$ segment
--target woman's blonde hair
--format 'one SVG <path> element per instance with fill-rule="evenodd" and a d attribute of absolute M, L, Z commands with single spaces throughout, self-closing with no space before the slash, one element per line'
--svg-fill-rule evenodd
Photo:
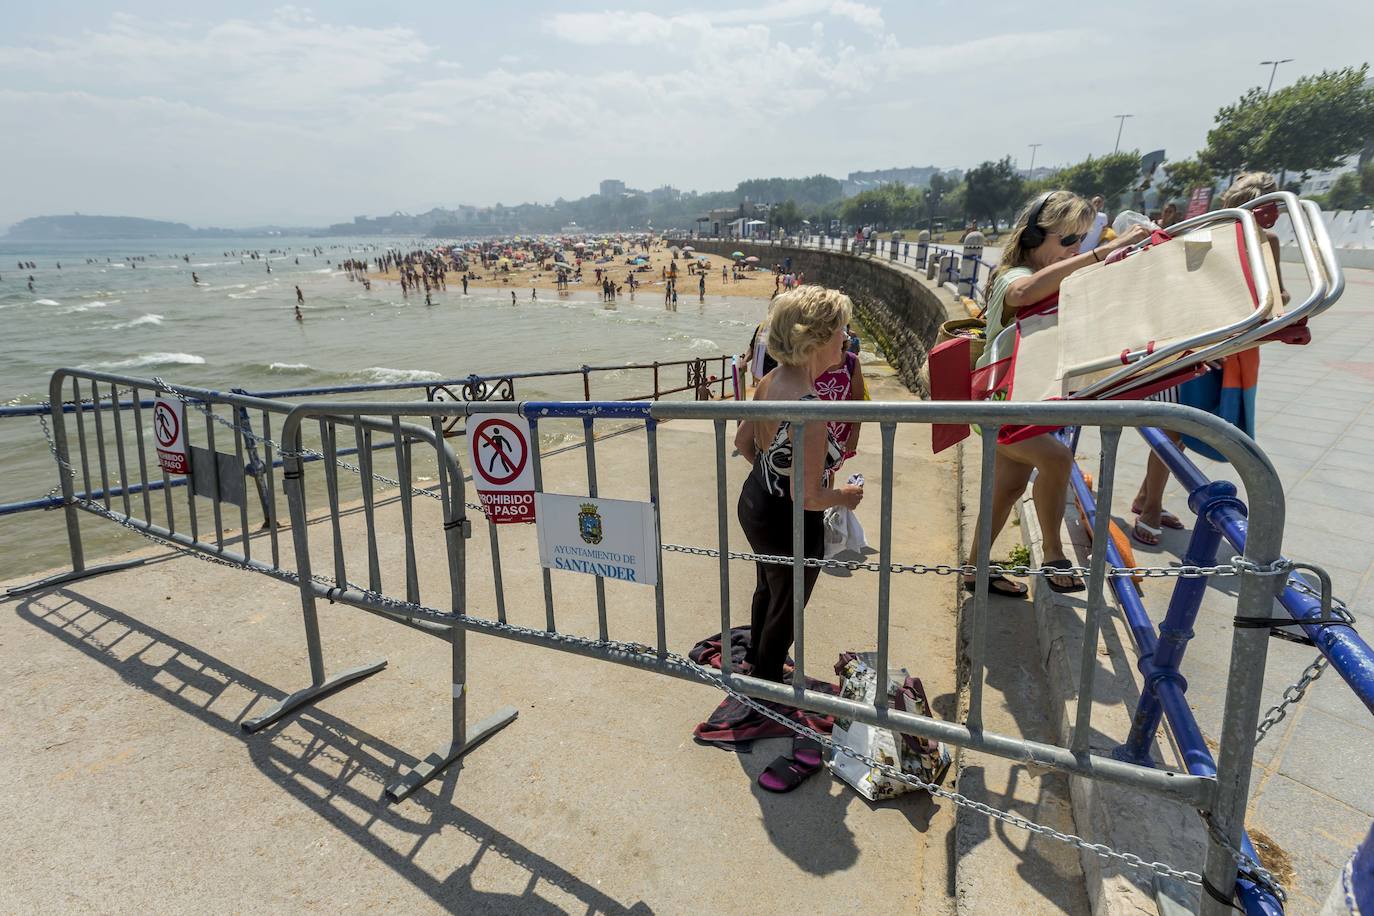
<path fill-rule="evenodd" d="M 806 364 L 815 350 L 831 338 L 837 329 L 843 328 L 851 318 L 853 307 L 849 297 L 840 292 L 816 285 L 805 285 L 781 294 L 775 299 L 770 312 L 767 346 L 768 353 L 780 364 L 791 366 L 801 366 Z"/>
<path fill-rule="evenodd" d="M 1223 208 L 1234 208 L 1265 194 L 1272 193 L 1278 190 L 1278 183 L 1274 176 L 1267 172 L 1256 171 L 1241 173 L 1227 190 L 1221 194 L 1220 203 Z"/>
<path fill-rule="evenodd" d="M 1092 224 L 1096 211 L 1090 202 L 1069 190 L 1054 190 L 1033 198 L 1021 210 L 1003 247 L 1001 258 L 986 286 L 989 290 L 996 277 L 1008 269 L 1027 265 L 1033 248 L 1026 245 L 1025 237 L 1031 215 L 1044 200 L 1037 219 L 1037 225 L 1044 235 L 1084 233 Z"/>

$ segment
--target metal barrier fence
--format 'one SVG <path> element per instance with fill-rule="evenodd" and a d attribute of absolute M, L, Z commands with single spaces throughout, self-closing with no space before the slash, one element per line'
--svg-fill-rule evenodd
<path fill-rule="evenodd" d="M 303 387 L 252 392 L 237 388 L 227 392 L 201 388 L 213 402 L 228 405 L 241 396 L 264 401 L 350 394 L 381 395 L 417 391 L 432 401 L 487 400 L 514 401 L 517 382 L 579 380 L 583 400 L 592 400 L 594 380 L 600 396 L 612 396 L 620 400 L 657 400 L 677 394 L 689 394 L 695 399 L 733 399 L 731 353 L 715 356 L 609 366 L 584 366 L 574 369 L 469 376 L 437 381 L 381 383 Z M 95 498 L 121 497 L 186 485 L 188 478 L 155 479 L 126 486 L 122 473 L 108 492 L 100 489 L 81 491 Z M 61 508 L 63 503 L 55 488 L 46 495 L 0 503 L 0 517 Z M 50 412 L 49 403 L 0 406 L 0 421 L 46 417 Z M 154 407 L 152 398 L 139 396 L 131 400 L 122 395 L 115 408 L 135 415 Z M 241 416 L 250 468 L 259 464 L 251 419 L 245 414 Z M 91 399 L 86 393 L 74 390 L 70 398 L 63 391 L 62 412 L 73 413 L 83 401 L 89 406 Z M 69 377 L 82 379 L 88 385 L 100 380 L 129 378 L 99 373 L 68 373 Z M 144 392 L 157 388 L 157 378 L 120 381 L 132 389 L 132 381 L 142 382 Z M 354 454 L 358 449 L 346 446 L 337 451 L 342 456 Z M 283 463 L 279 456 L 267 462 L 278 469 Z M 262 511 L 267 514 L 266 496 L 262 495 Z M 270 438 L 270 431 L 264 424 L 261 435 Z M 613 374 L 618 385 L 609 384 Z M 446 436 L 460 431 L 446 430 Z M 568 393 L 575 398 L 577 388 Z"/>
<path fill-rule="evenodd" d="M 306 465 L 289 458 L 295 544 L 303 606 L 310 621 L 318 596 L 375 612 L 386 612 L 448 624 L 453 645 L 453 739 L 387 791 L 401 799 L 515 716 L 514 709 L 503 709 L 467 734 L 464 631 L 470 629 L 690 679 L 713 679 L 734 695 L 808 709 L 1039 765 L 1070 774 L 1120 783 L 1196 807 L 1207 821 L 1210 843 L 1204 879 L 1213 887 L 1234 887 L 1239 863 L 1255 881 L 1272 881 L 1243 849 L 1243 822 L 1268 635 L 1253 629 L 1236 629 L 1218 767 L 1214 777 L 1177 773 L 1091 751 L 1093 681 L 1106 582 L 1131 571 L 1108 567 L 1106 552 L 1096 552 L 1088 569 L 1089 592 L 1076 723 L 1067 747 L 987 732 L 983 724 L 983 678 L 990 564 L 992 465 L 996 429 L 1003 423 L 1100 425 L 1107 443 L 1100 473 L 1100 495 L 1109 504 L 1121 427 L 1164 424 L 1199 436 L 1231 459 L 1257 506 L 1244 556 L 1227 567 L 1179 570 L 1179 575 L 1239 574 L 1238 616 L 1266 616 L 1284 566 L 1276 564 L 1283 520 L 1283 495 L 1275 473 L 1253 443 L 1214 417 L 1171 405 L 1097 403 L 1088 405 L 755 404 L 601 404 L 523 403 L 519 413 L 536 425 L 571 418 L 589 430 L 597 420 L 637 417 L 645 420 L 650 503 L 659 511 L 656 424 L 669 419 L 709 420 L 714 426 L 719 546 L 704 551 L 719 560 L 722 632 L 730 631 L 729 562 L 732 557 L 792 565 L 795 578 L 793 687 L 734 672 L 726 658 L 717 677 L 668 650 L 662 570 L 655 583 L 655 632 L 639 641 L 610 640 L 604 594 L 598 587 L 598 634 L 578 634 L 559 630 L 550 573 L 542 569 L 546 627 L 520 627 L 507 622 L 499 579 L 495 615 L 478 613 L 469 602 L 462 516 L 445 517 L 453 588 L 451 609 L 426 606 L 408 594 L 405 599 L 349 582 L 334 499 L 330 503 L 335 555 L 334 578 L 326 585 L 309 575 L 310 550 L 300 480 Z M 844 418 L 878 424 L 883 444 L 878 563 L 850 565 L 878 571 L 877 682 L 885 683 L 889 672 L 890 578 L 894 572 L 969 572 L 977 577 L 969 653 L 969 704 L 963 723 L 946 722 L 838 697 L 806 688 L 806 616 L 801 585 L 805 567 L 816 563 L 803 555 L 802 504 L 794 501 L 791 557 L 758 557 L 729 550 L 726 423 L 732 419 L 788 420 L 802 436 L 806 424 Z M 897 424 L 970 421 L 982 423 L 985 440 L 979 515 L 980 553 L 972 567 L 894 564 L 891 554 L 893 442 Z M 364 411 L 399 422 L 402 417 L 441 424 L 444 418 L 510 410 L 497 404 L 468 403 L 445 405 L 300 405 L 282 427 L 285 441 L 292 442 L 304 423 L 341 423 Z M 1204 876 L 1106 849 L 1101 853 L 1161 874 L 1201 883 Z M 456 466 L 448 468 L 450 508 L 462 502 L 461 474 Z M 597 494 L 594 445 L 588 445 L 588 494 Z M 536 489 L 543 489 L 537 444 L 531 446 Z M 1098 515 L 1097 544 L 1107 541 L 1106 514 Z M 969 805 L 969 800 L 915 780 L 924 787 Z M 805 475 L 804 457 L 798 454 L 794 474 Z M 498 556 L 496 527 L 491 527 L 492 557 Z M 312 669 L 319 647 L 312 646 Z"/>
<path fill-rule="evenodd" d="M 1031 823 L 835 745 L 889 776 L 1018 826 L 1149 872 L 1215 888 L 1235 888 L 1252 912 L 1275 911 L 1283 892 L 1255 858 L 1243 829 L 1269 633 L 1244 622 L 1268 618 L 1276 594 L 1336 667 L 1370 658 L 1368 646 L 1330 614 L 1329 587 L 1322 603 L 1290 603 L 1289 564 L 1278 556 L 1284 517 L 1284 495 L 1271 465 L 1251 440 L 1215 417 L 1175 405 L 1146 402 L 1009 403 L 371 402 L 289 404 L 102 373 L 61 370 L 52 377 L 52 435 L 76 574 L 85 570 L 78 524 L 82 510 L 209 561 L 251 570 L 298 585 L 312 682 L 243 726 L 255 731 L 336 688 L 381 669 L 383 660 L 327 675 L 316 615 L 317 599 L 349 605 L 451 642 L 451 738 L 386 791 L 401 800 L 516 716 L 508 706 L 470 729 L 467 722 L 466 631 L 471 630 L 714 685 L 789 727 L 808 732 L 758 700 L 834 715 L 1091 779 L 1119 783 L 1197 808 L 1208 829 L 1208 855 L 1203 873 L 1154 862 Z M 538 426 L 570 422 L 581 426 L 589 497 L 605 496 L 597 473 L 595 425 L 606 421 L 643 420 L 649 495 L 661 549 L 716 559 L 722 634 L 731 630 L 730 562 L 740 560 L 792 566 L 798 586 L 793 610 L 795 675 L 790 686 L 733 671 L 726 652 L 718 674 L 670 650 L 661 553 L 653 600 L 652 630 L 613 640 L 603 578 L 596 578 L 596 632 L 561 629 L 550 572 L 542 568 L 544 627 L 516 625 L 508 611 L 498 525 L 485 525 L 491 575 L 468 570 L 468 541 L 474 534 L 462 467 L 443 434 L 452 421 L 517 411 L 535 427 L 529 446 L 537 490 L 545 490 Z M 1063 575 L 1063 569 L 1004 568 L 990 562 L 993 442 L 1001 425 L 1098 426 L 1104 447 L 1095 496 L 1077 477 L 1098 544 L 1110 544 L 1107 529 L 1113 490 L 1116 446 L 1122 429 L 1163 427 L 1198 437 L 1230 459 L 1253 502 L 1246 530 L 1231 539 L 1244 554 L 1221 566 L 1200 562 L 1147 570 L 1124 568 L 1111 549 L 1093 552 L 1089 567 L 1076 570 L 1088 579 L 1080 689 L 1072 733 L 1064 746 L 989 732 L 983 725 L 983 688 L 990 574 Z M 879 684 L 887 681 L 893 574 L 972 575 L 976 584 L 969 619 L 968 709 L 962 722 L 944 721 L 807 689 L 807 619 L 800 586 L 806 567 L 836 566 L 877 573 L 876 656 Z M 877 424 L 881 443 L 879 554 L 876 562 L 821 561 L 804 557 L 801 502 L 794 503 L 791 556 L 759 556 L 730 547 L 727 423 L 739 419 L 790 421 L 802 436 L 807 423 L 846 420 Z M 1135 574 L 1179 576 L 1178 591 L 1199 591 L 1210 575 L 1238 576 L 1240 584 L 1218 761 L 1213 765 L 1175 677 L 1156 676 L 1172 662 L 1165 653 L 1150 654 L 1147 686 L 1132 734 L 1118 737 L 1133 753 L 1101 754 L 1090 748 L 1097 646 L 1109 582 L 1123 599 Z M 983 437 L 978 554 L 971 564 L 903 562 L 892 556 L 894 440 L 899 424 L 980 423 Z M 708 421 L 714 433 L 717 545 L 705 548 L 662 543 L 657 425 L 668 420 Z M 184 523 L 166 487 L 164 520 L 154 520 L 140 407 L 142 391 L 169 390 L 204 419 L 203 452 L 193 463 Z M 246 479 L 223 481 L 220 470 L 241 468 L 250 447 L 263 448 L 262 483 L 273 493 L 272 458 L 282 460 L 295 564 L 281 563 L 275 526 L 268 526 L 271 561 L 253 557 Z M 1161 707 L 1185 750 L 1187 773 L 1157 768 L 1147 757 Z M 384 508 L 399 513 L 400 542 L 384 559 L 374 478 L 399 489 Z M 105 426 L 117 430 L 114 463 L 128 481 L 127 440 L 137 461 L 140 480 L 111 502 Z M 444 600 L 425 602 L 420 583 L 440 557 L 448 594 Z M 327 542 L 312 545 L 309 506 L 319 499 L 326 505 Z M 197 520 L 197 494 L 212 506 L 214 538 Z M 432 459 L 436 482 L 417 488 L 416 464 Z M 224 506 L 237 509 L 240 536 L 225 538 Z M 469 585 L 490 581 L 492 604 L 481 608 Z M 340 467 L 356 473 L 359 500 L 344 491 Z M 216 427 L 229 429 L 234 455 L 215 448 Z M 356 442 L 357 465 L 341 462 L 339 444 Z M 1203 912 L 1219 914 L 1228 907 L 1209 895 Z M 249 412 L 260 412 L 260 435 L 244 425 Z M 69 415 L 61 405 L 69 383 L 75 408 Z M 353 582 L 349 569 L 365 570 L 366 585 Z M 795 474 L 805 475 L 805 455 L 797 453 Z M 119 405 L 129 395 L 131 424 Z M 275 518 L 275 496 L 265 504 Z"/>

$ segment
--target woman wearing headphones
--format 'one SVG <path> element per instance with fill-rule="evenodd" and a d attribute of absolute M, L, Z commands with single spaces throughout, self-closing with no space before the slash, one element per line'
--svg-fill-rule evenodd
<path fill-rule="evenodd" d="M 999 264 L 987 282 L 986 339 L 990 343 L 977 363 L 980 369 L 990 360 L 995 336 L 1018 319 L 1055 307 L 1061 282 L 1078 269 L 1103 260 L 1114 250 L 1145 240 L 1150 232 L 1139 225 L 1113 240 L 1080 253 L 1079 248 L 1093 223 L 1095 210 L 1089 202 L 1069 191 L 1059 190 L 1040 195 L 1023 209 L 1006 241 Z M 1052 435 L 1044 434 L 1020 441 L 996 446 L 992 503 L 992 536 L 995 541 L 1034 470 L 1033 497 L 1043 540 L 1043 565 L 1067 569 L 1073 565 L 1066 557 L 1060 534 L 1065 506 L 1065 494 L 1073 459 L 1069 448 Z M 990 588 L 993 594 L 1019 598 L 1027 593 L 1027 587 L 999 575 L 991 577 Z M 1047 584 L 1056 592 L 1077 592 L 1085 588 L 1081 578 L 1067 574 L 1048 577 Z M 970 547 L 970 557 L 976 561 L 978 546 L 976 531 Z M 965 588 L 974 590 L 974 577 L 965 576 Z"/>

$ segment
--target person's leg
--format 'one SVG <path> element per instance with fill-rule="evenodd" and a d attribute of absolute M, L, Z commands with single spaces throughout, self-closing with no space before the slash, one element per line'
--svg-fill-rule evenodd
<path fill-rule="evenodd" d="M 1071 472 L 1073 457 L 1068 447 L 1053 435 L 1044 434 L 1016 443 L 999 447 L 1017 460 L 1035 466 L 1036 476 L 1032 493 L 1041 530 L 1043 561 L 1049 563 L 1067 559 L 1061 537 L 1061 529 L 1065 508 L 1065 493 Z M 1051 576 L 1051 582 L 1061 588 L 1072 588 L 1076 581 L 1071 575 Z"/>
<path fill-rule="evenodd" d="M 1164 527 L 1163 493 L 1167 485 L 1169 474 L 1168 468 L 1155 452 L 1151 449 L 1147 465 L 1147 471 L 1133 504 L 1133 510 L 1139 514 L 1139 523 L 1133 532 L 1135 539 L 1149 545 L 1159 544 L 1158 530 Z M 1180 434 L 1165 430 L 1166 435 L 1178 446 L 1183 448 Z M 1174 523 L 1171 527 L 1183 525 L 1171 519 Z"/>
<path fill-rule="evenodd" d="M 751 634 L 756 634 L 762 632 L 766 619 L 770 593 L 770 585 L 766 575 L 766 564 L 756 563 L 756 586 L 751 601 Z M 756 652 L 758 644 L 757 640 L 751 638 L 750 643 L 745 655 L 745 663 L 752 668 L 756 666 L 757 662 Z"/>
<path fill-rule="evenodd" d="M 1008 520 L 1011 510 L 1024 491 L 1033 467 L 1014 458 L 1001 446 L 997 446 L 993 474 L 994 478 L 991 499 L 992 527 L 991 538 L 994 542 Z M 1024 588 L 1005 579 L 1006 584 L 997 584 L 993 586 L 994 593 L 1013 597 L 1024 593 Z M 968 553 L 971 564 L 977 562 L 979 546 L 979 532 L 976 521 Z M 964 576 L 965 583 L 976 581 L 970 576 Z"/>

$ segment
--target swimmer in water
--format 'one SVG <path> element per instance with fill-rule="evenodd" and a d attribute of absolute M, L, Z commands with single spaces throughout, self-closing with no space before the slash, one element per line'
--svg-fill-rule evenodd
<path fill-rule="evenodd" d="M 295 287 L 296 297 L 298 305 L 303 304 L 304 300 L 303 294 L 298 284 Z"/>
<path fill-rule="evenodd" d="M 192 276 L 193 280 L 193 284 L 198 285 L 200 281 L 197 274 L 194 270 Z"/>
<path fill-rule="evenodd" d="M 295 308 L 295 319 L 299 322 L 303 322 L 303 316 L 299 304 Z"/>
<path fill-rule="evenodd" d="M 516 295 L 512 289 L 511 294 L 512 305 L 514 306 L 517 304 Z"/>

